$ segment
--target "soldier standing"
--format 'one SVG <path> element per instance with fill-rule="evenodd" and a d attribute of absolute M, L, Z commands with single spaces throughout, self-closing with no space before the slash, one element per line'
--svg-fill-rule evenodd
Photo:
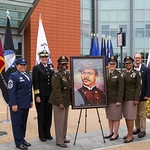
<path fill-rule="evenodd" d="M 120 124 L 120 119 L 122 119 L 122 106 L 124 90 L 124 80 L 122 74 L 118 71 L 116 70 L 117 60 L 117 59 L 112 56 L 108 60 L 108 67 L 109 69 L 107 71 L 107 87 L 108 103 L 108 107 L 106 109 L 106 116 L 108 120 L 109 130 L 109 134 L 103 138 L 110 138 L 111 141 L 116 140 L 119 136 L 118 131 Z"/>
<path fill-rule="evenodd" d="M 40 62 L 41 63 L 33 67 L 32 77 L 33 83 L 34 92 L 35 98 L 35 103 L 37 114 L 38 125 L 38 129 L 39 139 L 43 142 L 45 142 L 47 140 L 52 140 L 52 137 L 50 131 L 52 120 L 52 106 L 49 102 L 48 104 L 49 97 L 51 93 L 52 88 L 51 83 L 51 78 L 53 74 L 54 73 L 52 64 L 48 64 L 48 57 L 49 55 L 47 51 L 45 50 L 43 50 L 43 51 L 39 53 Z"/>
<path fill-rule="evenodd" d="M 124 93 L 123 110 L 123 115 L 125 119 L 128 132 L 126 136 L 123 137 L 124 141 L 124 143 L 128 143 L 132 142 L 134 137 L 133 138 L 133 134 L 134 120 L 136 119 L 137 111 L 137 106 L 139 102 L 140 98 L 141 88 L 141 81 L 142 83 L 141 77 L 141 73 L 138 71 L 134 70 L 133 66 L 133 62 L 134 62 L 133 58 L 129 56 L 128 56 L 124 58 L 124 62 L 125 64 L 126 70 L 123 71 L 124 81 Z"/>
<path fill-rule="evenodd" d="M 67 131 L 68 113 L 69 112 L 70 98 L 71 81 L 70 74 L 66 71 L 68 68 L 68 58 L 65 56 L 61 56 L 58 60 L 58 72 L 54 73 L 53 77 L 52 78 L 52 92 L 50 96 L 49 102 L 53 105 L 54 115 L 55 132 L 56 136 L 56 144 L 61 147 L 65 148 L 68 146 L 64 143 L 68 143 L 71 141 L 66 139 Z"/>
<path fill-rule="evenodd" d="M 15 142 L 17 148 L 24 150 L 27 150 L 29 145 L 30 146 L 32 145 L 25 140 L 26 128 L 27 121 L 29 109 L 30 108 L 33 106 L 32 93 L 32 83 L 31 79 L 27 73 L 25 72 L 27 68 L 27 63 L 25 59 L 23 58 L 19 58 L 16 60 L 17 70 L 17 71 L 13 73 L 11 73 L 9 78 L 8 83 L 9 100 L 10 112 L 12 124 L 13 133 Z"/>

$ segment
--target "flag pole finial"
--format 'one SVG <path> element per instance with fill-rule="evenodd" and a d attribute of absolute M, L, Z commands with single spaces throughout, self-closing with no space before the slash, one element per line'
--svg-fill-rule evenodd
<path fill-rule="evenodd" d="M 9 15 L 10 13 L 7 9 L 6 14 L 6 18 L 7 16 L 10 20 L 10 16 Z"/>

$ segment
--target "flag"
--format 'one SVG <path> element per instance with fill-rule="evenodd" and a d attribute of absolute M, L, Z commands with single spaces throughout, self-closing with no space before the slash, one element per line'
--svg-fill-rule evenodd
<path fill-rule="evenodd" d="M 107 42 L 107 48 L 106 61 L 106 65 L 108 65 L 108 59 L 112 56 L 114 56 L 112 43 L 111 39 L 108 39 Z"/>
<path fill-rule="evenodd" d="M 5 63 L 3 51 L 2 47 L 1 36 L 0 38 L 0 74 L 2 72 L 5 67 Z"/>
<path fill-rule="evenodd" d="M 150 49 L 149 52 L 147 61 L 147 65 L 146 66 L 150 68 Z"/>
<path fill-rule="evenodd" d="M 95 35 L 92 39 L 91 47 L 90 52 L 90 56 L 100 56 L 99 43 L 97 35 L 96 37 Z"/>
<path fill-rule="evenodd" d="M 36 55 L 36 64 L 39 64 L 40 63 L 38 54 L 44 50 L 46 50 L 49 54 L 49 62 L 47 62 L 51 64 L 52 62 L 50 56 L 50 52 L 47 41 L 44 29 L 42 22 L 42 20 L 40 16 L 39 21 L 38 33 L 37 40 Z"/>
<path fill-rule="evenodd" d="M 105 56 L 106 58 L 106 45 L 105 40 L 106 39 L 102 38 L 101 43 L 101 56 Z"/>
<path fill-rule="evenodd" d="M 2 73 L 0 75 L 0 86 L 2 93 L 4 99 L 7 104 L 9 103 L 8 88 L 7 86 L 8 78 L 10 74 L 11 73 L 15 71 L 16 71 L 15 62 L 16 56 L 14 52 L 14 48 L 12 36 L 11 30 L 9 17 L 7 15 L 7 21 L 5 34 L 4 45 L 4 59 L 6 63 L 5 69 L 3 69 Z"/>
<path fill-rule="evenodd" d="M 14 68 L 15 66 L 14 64 L 16 57 L 14 50 L 13 40 L 12 38 L 12 34 L 11 30 L 9 17 L 7 15 L 7 22 L 5 34 L 4 45 L 4 53 L 5 63 L 6 61 L 5 71 L 6 71 L 10 68 Z"/>

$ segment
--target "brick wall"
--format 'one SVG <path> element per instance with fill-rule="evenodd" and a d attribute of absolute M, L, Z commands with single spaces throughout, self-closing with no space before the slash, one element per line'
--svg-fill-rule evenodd
<path fill-rule="evenodd" d="M 32 15 L 26 25 L 24 34 L 25 52 L 25 58 L 30 62 L 29 64 L 29 68 L 28 68 L 30 71 L 35 63 L 36 44 L 38 28 L 39 20 L 39 16 L 41 12 L 42 17 L 42 21 L 46 35 L 51 54 L 52 61 L 55 67 L 56 70 L 57 68 L 57 59 L 62 55 L 66 55 L 67 57 L 72 56 L 79 56 L 80 54 L 80 0 L 40 0 L 40 1 L 32 14 Z"/>

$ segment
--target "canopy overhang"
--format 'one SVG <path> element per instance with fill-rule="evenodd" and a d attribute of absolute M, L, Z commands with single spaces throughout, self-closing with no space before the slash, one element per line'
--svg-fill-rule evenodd
<path fill-rule="evenodd" d="M 22 31 L 27 20 L 29 18 L 37 4 L 38 4 L 39 0 L 0 0 L 0 28 L 2 28 L 6 27 L 6 20 L 7 22 L 6 16 L 7 16 L 6 12 L 8 13 L 9 11 L 9 14 L 8 14 L 10 18 L 11 23 L 11 27 L 17 29 L 18 35 Z"/>

